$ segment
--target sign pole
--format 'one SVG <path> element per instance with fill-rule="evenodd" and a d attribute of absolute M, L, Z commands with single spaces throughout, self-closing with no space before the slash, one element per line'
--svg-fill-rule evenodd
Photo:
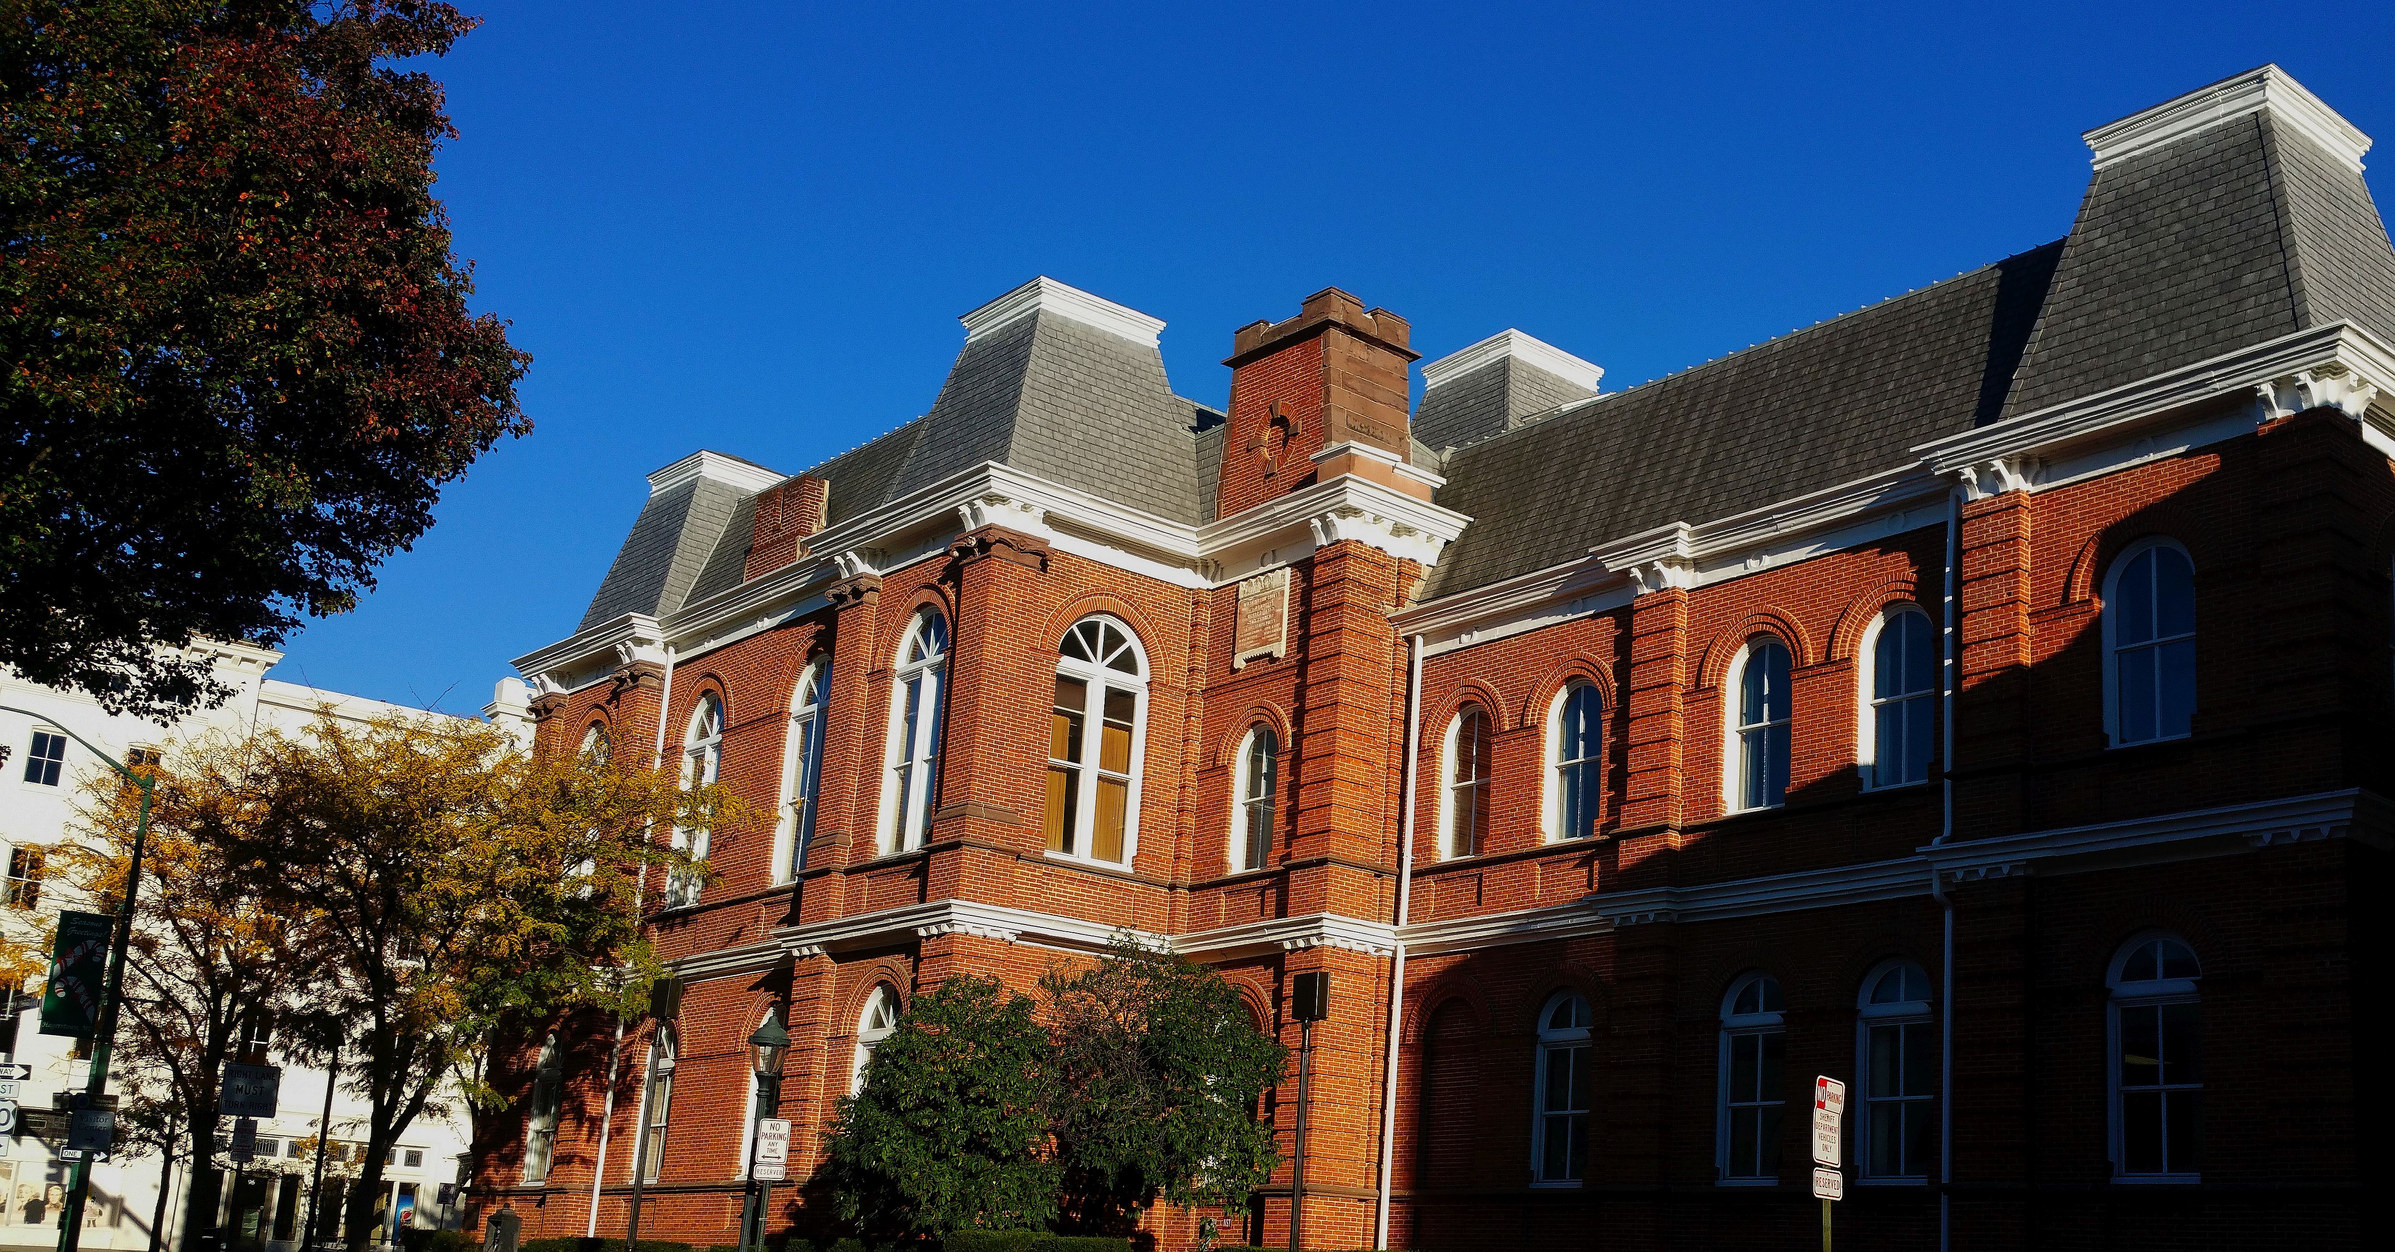
<path fill-rule="evenodd" d="M 311 1248 L 317 1239 L 318 1208 L 321 1200 L 325 1157 L 330 1134 L 330 1117 L 337 1080 L 340 1049 L 336 1044 L 329 1057 L 324 1106 L 319 1125 L 318 1142 L 314 1153 L 313 1176 L 310 1188 L 306 1225 L 301 1234 L 302 1249 Z"/>
<path fill-rule="evenodd" d="M 1832 1252 L 1832 1201 L 1825 1198 L 1820 1201 L 1821 1207 L 1821 1232 L 1823 1252 Z"/>
<path fill-rule="evenodd" d="M 1812 1155 L 1816 1167 L 1813 1172 L 1812 1189 L 1821 1206 L 1821 1235 L 1823 1252 L 1832 1252 L 1833 1202 L 1843 1198 L 1842 1133 L 1846 1094 L 1846 1083 L 1826 1076 L 1816 1078 L 1812 1134 Z"/>

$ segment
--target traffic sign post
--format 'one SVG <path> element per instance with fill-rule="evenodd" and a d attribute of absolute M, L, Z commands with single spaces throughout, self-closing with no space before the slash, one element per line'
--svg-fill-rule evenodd
<path fill-rule="evenodd" d="M 777 1118 L 762 1118 L 757 1122 L 755 1152 L 752 1177 L 759 1181 L 786 1181 L 788 1146 L 791 1122 L 787 1119 Z"/>
<path fill-rule="evenodd" d="M 246 1164 L 254 1159 L 257 1122 L 250 1117 L 239 1117 L 235 1122 L 229 1147 L 229 1158 L 237 1164 Z"/>
<path fill-rule="evenodd" d="M 256 1064 L 231 1063 L 226 1066 L 220 1090 L 219 1108 L 222 1115 L 243 1118 L 272 1119 L 276 1117 L 281 1073 L 279 1066 Z"/>
<path fill-rule="evenodd" d="M 1812 1129 L 1814 1170 L 1813 1193 L 1821 1202 L 1823 1252 L 1832 1252 L 1832 1203 L 1843 1198 L 1842 1133 L 1847 1091 L 1845 1082 L 1825 1076 L 1818 1076 L 1815 1083 L 1814 1110 Z"/>

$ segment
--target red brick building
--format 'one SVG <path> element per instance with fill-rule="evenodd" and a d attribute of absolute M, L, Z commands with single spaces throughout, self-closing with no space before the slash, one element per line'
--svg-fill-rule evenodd
<path fill-rule="evenodd" d="M 2382 1220 L 2365 1199 L 2386 1168 L 2390 791 L 2395 652 L 2395 255 L 2361 174 L 2368 139 L 2272 67 L 2089 132 L 2096 171 L 2069 237 L 1650 384 L 1603 393 L 1597 367 L 1511 330 L 1426 365 L 1412 406 L 1408 323 L 1333 288 L 1233 336 L 1227 414 L 1172 393 L 1150 317 L 1041 278 L 965 316 L 966 344 L 929 414 L 795 477 L 704 451 L 650 475 L 650 499 L 576 633 L 518 662 L 539 685 L 540 749 L 568 753 L 594 734 L 735 786 L 779 821 L 703 848 L 717 881 L 666 885 L 654 932 L 685 988 L 667 1021 L 570 1020 L 514 1060 L 523 1105 L 480 1145 L 479 1208 L 513 1207 L 531 1235 L 622 1234 L 637 1166 L 646 1234 L 710 1245 L 736 1239 L 751 1088 L 744 1040 L 767 1014 L 786 1014 L 793 1179 L 814 1167 L 831 1108 L 896 1006 L 951 973 L 992 972 L 1019 986 L 1130 928 L 1220 967 L 1285 1041 L 1292 976 L 1327 970 L 1335 1007 L 1318 1040 L 1303 1236 L 1311 1247 L 1811 1247 L 1809 1100 L 1815 1074 L 1852 1084 L 1840 1247 L 2357 1247 Z M 1291 1205 L 1285 1166 L 1253 1234 L 1283 1243 Z M 773 1191 L 774 1227 L 805 1221 L 795 1183 Z"/>

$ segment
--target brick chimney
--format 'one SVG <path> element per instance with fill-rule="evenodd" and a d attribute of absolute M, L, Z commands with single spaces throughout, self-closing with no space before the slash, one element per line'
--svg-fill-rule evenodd
<path fill-rule="evenodd" d="M 1217 517 L 1230 516 L 1318 481 L 1325 472 L 1346 472 L 1348 466 L 1406 460 L 1412 446 L 1408 428 L 1408 365 L 1419 356 L 1409 349 L 1410 325 L 1385 309 L 1366 310 L 1354 295 L 1330 287 L 1305 299 L 1297 316 L 1278 323 L 1259 321 L 1236 331 L 1233 354 L 1224 362 L 1233 369 L 1229 416 L 1220 471 Z M 1316 454 L 1345 445 L 1356 446 L 1358 453 L 1326 459 L 1337 464 L 1316 465 Z"/>
<path fill-rule="evenodd" d="M 829 480 L 799 474 L 759 493 L 756 499 L 751 542 L 743 579 L 751 579 L 794 563 L 803 549 L 803 540 L 824 527 L 830 486 Z"/>

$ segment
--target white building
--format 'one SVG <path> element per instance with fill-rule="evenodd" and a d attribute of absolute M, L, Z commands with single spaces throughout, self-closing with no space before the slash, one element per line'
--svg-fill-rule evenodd
<path fill-rule="evenodd" d="M 123 760 L 140 751 L 172 753 L 175 744 L 207 731 L 300 730 L 326 710 L 342 720 L 364 721 L 396 711 L 422 712 L 268 678 L 281 653 L 235 643 L 205 645 L 233 698 L 170 725 L 107 713 L 89 696 L 30 684 L 0 669 L 0 741 L 9 751 L 0 765 L 0 887 L 0 924 L 75 905 L 61 887 L 42 884 L 39 850 L 69 838 L 80 785 L 108 768 L 65 730 Z M 220 1215 L 252 1230 L 266 1252 L 293 1252 L 308 1216 L 314 1140 L 322 1129 L 327 1080 L 324 1072 L 284 1064 L 276 1118 L 258 1123 L 255 1157 L 237 1182 L 222 1151 L 213 1164 L 227 1169 Z M 403 1137 L 385 1171 L 390 1213 L 420 1227 L 454 1226 L 471 1136 L 461 1102 L 447 1118 L 419 1117 Z M 101 1163 L 94 1170 L 81 1246 L 100 1249 L 147 1249 L 162 1197 L 170 1244 L 181 1219 L 187 1171 L 178 1168 L 160 1197 L 160 1161 L 154 1156 Z M 0 1134 L 0 1249 L 53 1246 L 71 1164 L 46 1142 L 22 1130 L 12 1138 Z M 89 1064 L 70 1055 L 76 1040 L 40 1034 L 36 1000 L 20 996 L 23 1013 L 0 1017 L 0 1050 L 33 1070 L 17 1100 L 26 1109 L 50 1109 L 54 1093 L 83 1089 Z M 332 1207 L 333 1177 L 352 1173 L 364 1151 L 366 1105 L 346 1092 L 336 1092 L 331 1108 L 325 1208 Z M 485 717 L 528 734 L 525 686 L 511 677 L 500 682 Z"/>

